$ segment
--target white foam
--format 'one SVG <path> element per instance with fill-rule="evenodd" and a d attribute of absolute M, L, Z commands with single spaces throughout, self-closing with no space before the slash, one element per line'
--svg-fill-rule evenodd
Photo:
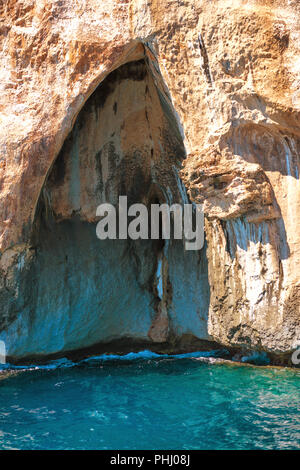
<path fill-rule="evenodd" d="M 206 351 L 199 351 L 188 353 L 168 355 L 170 354 L 158 354 L 149 350 L 145 350 L 136 353 L 132 352 L 124 355 L 112 354 L 104 354 L 87 358 L 76 363 L 64 358 L 51 361 L 47 364 L 15 365 L 7 363 L 8 364 L 0 364 L 0 370 L 52 370 L 62 368 L 76 367 L 82 364 L 88 364 L 105 362 L 110 361 L 125 361 L 146 360 L 150 360 L 163 358 L 178 359 L 191 359 L 201 357 L 215 357 L 220 354 L 220 350 Z"/>

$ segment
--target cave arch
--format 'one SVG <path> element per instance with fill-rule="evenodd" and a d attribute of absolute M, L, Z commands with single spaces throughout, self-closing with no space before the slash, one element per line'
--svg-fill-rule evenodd
<path fill-rule="evenodd" d="M 184 252 L 182 240 L 170 241 L 167 252 L 160 247 L 161 240 L 99 240 L 96 236 L 96 209 L 99 204 L 108 202 L 117 206 L 119 195 L 128 195 L 128 205 L 141 202 L 148 205 L 154 200 L 171 204 L 182 201 L 182 187 L 179 183 L 178 171 L 185 156 L 184 144 L 172 108 L 155 82 L 146 57 L 123 65 L 112 72 L 96 89 L 83 106 L 50 171 L 41 193 L 37 207 L 32 242 L 36 253 L 29 275 L 30 297 L 24 310 L 9 328 L 23 328 L 27 336 L 10 348 L 12 356 L 64 355 L 67 351 L 82 350 L 114 341 L 123 345 L 166 343 L 187 334 L 207 340 L 207 320 L 209 300 L 209 290 L 205 249 L 199 254 Z M 158 278 L 159 261 L 164 262 L 163 279 Z M 165 291 L 157 295 L 160 281 Z M 161 311 L 164 315 L 162 328 Z"/>

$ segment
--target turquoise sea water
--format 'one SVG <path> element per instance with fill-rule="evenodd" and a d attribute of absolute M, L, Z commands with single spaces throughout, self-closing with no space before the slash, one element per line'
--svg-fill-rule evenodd
<path fill-rule="evenodd" d="M 300 449 L 300 371 L 287 369 L 229 365 L 212 365 L 182 356 L 170 358 L 144 353 L 123 358 L 113 357 L 109 359 L 102 357 L 87 360 L 75 365 L 69 361 L 60 361 L 49 366 L 36 369 L 31 367 L 24 373 L 0 381 L 0 449 L 167 449 Z"/>

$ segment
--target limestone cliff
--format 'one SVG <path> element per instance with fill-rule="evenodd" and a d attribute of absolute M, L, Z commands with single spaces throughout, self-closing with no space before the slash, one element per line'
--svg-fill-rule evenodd
<path fill-rule="evenodd" d="M 265 351 L 280 356 L 290 354 L 300 340 L 300 187 L 299 183 L 300 121 L 300 6 L 298 0 L 171 0 L 167 1 L 145 0 L 40 0 L 4 0 L 0 6 L 0 123 L 0 251 L 0 339 L 5 341 L 11 358 L 59 353 L 120 339 L 171 344 L 184 337 L 216 342 L 223 345 Z M 186 252 L 181 241 L 99 241 L 95 236 L 96 208 L 103 200 L 115 203 L 120 194 L 127 194 L 131 202 L 202 202 L 205 213 L 206 243 L 200 253 Z"/>

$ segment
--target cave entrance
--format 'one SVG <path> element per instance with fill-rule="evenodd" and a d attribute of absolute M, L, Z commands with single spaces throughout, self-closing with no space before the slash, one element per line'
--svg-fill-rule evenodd
<path fill-rule="evenodd" d="M 205 249 L 200 253 L 185 252 L 183 242 L 171 240 L 166 254 L 167 280 L 163 285 L 172 287 L 165 313 L 168 323 L 166 336 L 148 334 L 154 323 L 160 328 L 158 307 L 164 294 L 158 292 L 162 285 L 158 286 L 157 271 L 165 246 L 165 240 L 100 240 L 96 237 L 96 209 L 100 203 L 109 202 L 117 207 L 120 194 L 128 196 L 128 204 L 141 203 L 148 205 L 155 202 L 182 203 L 182 187 L 177 173 L 186 154 L 174 114 L 161 90 L 157 88 L 145 59 L 125 64 L 110 74 L 98 87 L 84 105 L 51 170 L 40 197 L 36 219 L 35 245 L 37 253 L 34 268 L 35 287 L 30 311 L 23 321 L 30 323 L 30 338 L 26 347 L 28 354 L 55 353 L 80 349 L 115 340 L 142 341 L 147 342 L 168 340 L 168 335 L 179 336 L 189 334 L 205 339 L 209 298 Z"/>

